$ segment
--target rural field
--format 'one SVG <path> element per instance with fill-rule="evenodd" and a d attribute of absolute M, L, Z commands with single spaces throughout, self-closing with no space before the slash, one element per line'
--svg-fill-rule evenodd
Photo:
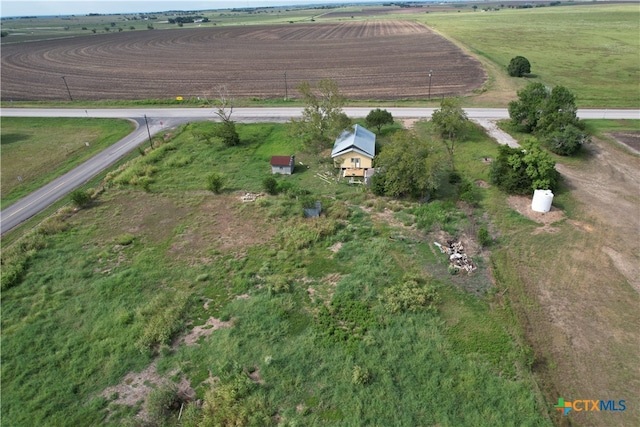
<path fill-rule="evenodd" d="M 238 124 L 241 145 L 229 148 L 213 135 L 217 126 L 209 121 L 168 129 L 154 138 L 155 148 L 143 150 L 87 186 L 94 199 L 84 208 L 66 207 L 20 237 L 2 237 L 2 415 L 4 425 L 270 425 L 639 426 L 640 273 L 640 157 L 618 142 L 639 148 L 640 121 L 587 121 L 593 137 L 576 158 L 553 156 L 562 179 L 549 214 L 533 214 L 530 197 L 508 196 L 489 182 L 490 166 L 499 146 L 477 126 L 456 147 L 456 164 L 463 182 L 450 182 L 445 171 L 429 202 L 381 197 L 337 178 L 327 152 L 309 152 L 286 124 Z M 566 85 L 577 97 L 579 107 L 638 107 L 638 4 L 587 5 L 476 12 L 470 6 L 417 9 L 382 7 L 280 12 L 212 14 L 218 25 L 170 29 L 166 22 L 124 31 L 45 41 L 35 34 L 14 35 L 34 41 L 2 44 L 1 103 L 33 101 L 70 105 L 64 75 L 75 104 L 111 100 L 121 103 L 216 96 L 216 85 L 226 85 L 235 97 L 261 102 L 297 96 L 297 83 L 332 77 L 350 101 L 425 102 L 429 95 L 428 69 L 434 69 L 430 96 L 460 95 L 468 105 L 504 106 L 529 81 Z M 25 189 L 4 177 L 23 169 L 45 178 L 82 159 L 84 140 L 92 139 L 91 150 L 110 144 L 129 124 L 2 118 L 2 199 Z M 407 127 L 433 144 L 433 155 L 444 165 L 446 153 L 429 121 L 411 120 L 382 127 L 379 148 L 389 147 L 393 132 Z M 577 412 L 563 417 L 554 407 L 558 399 L 627 400 L 625 412 Z M 477 268 L 472 274 L 452 271 L 436 244 L 459 240 Z M 279 194 L 265 193 L 270 156 L 296 154 L 295 174 L 277 178 Z M 508 78 L 504 68 L 515 54 L 532 60 L 532 75 L 525 79 Z M 304 219 L 301 211 L 317 200 L 322 202 L 322 216 Z M 218 194 L 209 189 L 211 174 L 220 174 L 225 185 Z M 94 25 L 109 26 L 108 17 L 89 17 Z M 518 139 L 526 137 L 503 123 L 499 124 Z M 75 20 L 70 31 L 87 34 Z M 49 137 L 56 137 L 56 148 L 45 147 Z"/>
<path fill-rule="evenodd" d="M 316 81 L 326 78 L 335 79 L 346 97 L 356 100 L 384 100 L 421 98 L 466 95 L 482 87 L 486 77 L 480 63 L 447 40 L 415 21 L 358 21 L 354 22 L 208 28 L 200 29 L 137 31 L 56 40 L 4 45 L 2 51 L 1 99 L 5 101 L 38 100 L 69 100 L 69 91 L 73 100 L 122 100 L 215 97 L 215 88 L 224 84 L 233 96 L 241 98 L 282 98 L 296 95 L 296 86 L 302 81 Z M 428 69 L 437 67 L 438 75 L 429 87 Z M 65 76 L 68 92 L 61 76 Z"/>

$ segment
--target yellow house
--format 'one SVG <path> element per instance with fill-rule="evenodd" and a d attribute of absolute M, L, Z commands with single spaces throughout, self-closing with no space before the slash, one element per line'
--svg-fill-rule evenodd
<path fill-rule="evenodd" d="M 353 126 L 353 130 L 345 130 L 335 141 L 331 156 L 336 166 L 341 169 L 344 177 L 365 177 L 367 170 L 372 169 L 372 162 L 375 155 L 375 146 L 376 134 L 357 124 Z"/>

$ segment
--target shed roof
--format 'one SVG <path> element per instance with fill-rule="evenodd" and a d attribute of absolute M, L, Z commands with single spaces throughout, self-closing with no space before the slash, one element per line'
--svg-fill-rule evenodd
<path fill-rule="evenodd" d="M 375 146 L 376 134 L 357 124 L 353 126 L 353 130 L 346 130 L 342 132 L 335 142 L 331 155 L 332 158 L 351 151 L 355 151 L 372 159 L 375 155 Z"/>
<path fill-rule="evenodd" d="M 290 166 L 292 162 L 292 156 L 272 156 L 271 159 L 270 164 L 273 166 Z"/>

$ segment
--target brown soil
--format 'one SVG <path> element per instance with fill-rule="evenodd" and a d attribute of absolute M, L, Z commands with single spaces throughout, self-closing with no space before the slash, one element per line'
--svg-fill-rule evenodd
<path fill-rule="evenodd" d="M 572 211 L 573 218 L 557 223 L 551 222 L 562 217 L 559 211 L 556 218 L 544 216 L 532 217 L 535 222 L 545 221 L 545 232 L 555 231 L 557 237 L 549 237 L 549 241 L 562 242 L 553 255 L 537 255 L 534 248 L 522 248 L 520 272 L 527 296 L 520 304 L 526 333 L 536 350 L 536 363 L 533 369 L 549 403 L 561 397 L 568 399 L 608 399 L 638 401 L 640 386 L 639 359 L 640 337 L 637 330 L 640 319 L 640 278 L 637 271 L 640 261 L 640 159 L 612 142 L 595 140 L 586 149 L 589 156 L 587 161 L 577 166 L 562 164 L 556 166 L 578 203 Z M 616 414 L 583 412 L 572 414 L 571 425 L 621 426 L 639 425 L 640 417 L 635 410 Z M 526 215 L 523 199 L 515 209 Z M 562 425 L 568 421 L 559 416 L 556 421 Z M 540 265 L 539 257 L 545 258 L 544 265 Z M 534 308 L 529 297 L 536 301 Z"/>
<path fill-rule="evenodd" d="M 68 100 L 68 93 L 60 76 L 64 76 L 74 100 L 131 99 L 190 97 L 216 97 L 215 87 L 224 84 L 234 97 L 283 98 L 285 90 L 284 73 L 286 71 L 289 96 L 296 96 L 296 86 L 302 81 L 314 82 L 324 78 L 336 80 L 345 96 L 352 99 L 383 99 L 426 98 L 429 93 L 429 80 L 425 70 L 431 67 L 434 72 L 431 84 L 431 96 L 437 97 L 468 94 L 483 85 L 487 77 L 478 61 L 420 23 L 409 21 L 356 21 L 352 22 L 295 24 L 275 26 L 246 26 L 199 29 L 136 31 L 7 45 L 3 45 L 1 53 L 1 100 Z"/>
<path fill-rule="evenodd" d="M 155 360 L 144 370 L 138 373 L 133 372 L 129 372 L 119 384 L 115 386 L 109 387 L 100 394 L 107 399 L 111 399 L 113 395 L 118 396 L 110 402 L 117 405 L 124 405 L 133 407 L 140 402 L 144 402 L 148 394 L 160 385 L 168 383 L 168 380 L 158 374 L 157 368 Z M 193 400 L 195 397 L 195 391 L 191 388 L 188 380 L 183 378 L 177 385 L 178 390 L 178 394 L 182 400 Z M 136 415 L 137 421 L 146 421 L 148 418 L 148 412 L 143 404 L 141 410 Z M 175 375 L 176 372 L 170 372 L 167 376 Z"/>
<path fill-rule="evenodd" d="M 553 206 L 552 206 L 549 212 L 544 213 L 533 211 L 531 208 L 532 198 L 528 196 L 514 196 L 516 195 L 507 197 L 507 202 L 511 208 L 515 210 L 522 215 L 534 221 L 543 225 L 534 230 L 534 234 L 537 234 L 541 232 L 557 232 L 559 229 L 550 225 L 564 219 L 564 212 Z"/>
<path fill-rule="evenodd" d="M 198 340 L 202 337 L 205 337 L 211 335 L 213 331 L 224 328 L 228 328 L 233 325 L 233 321 L 222 321 L 216 318 L 210 317 L 205 324 L 193 327 L 190 332 L 176 340 L 172 347 L 176 349 L 183 344 L 189 346 L 196 345 Z"/>
<path fill-rule="evenodd" d="M 179 259 L 190 260 L 193 264 L 206 263 L 211 261 L 201 256 L 208 249 L 213 248 L 217 250 L 226 252 L 242 251 L 248 247 L 269 241 L 275 233 L 273 225 L 255 209 L 253 203 L 242 203 L 240 195 L 246 192 L 237 192 L 237 194 L 221 195 L 206 195 L 199 209 L 199 214 L 182 233 L 174 237 L 169 251 L 172 256 Z"/>

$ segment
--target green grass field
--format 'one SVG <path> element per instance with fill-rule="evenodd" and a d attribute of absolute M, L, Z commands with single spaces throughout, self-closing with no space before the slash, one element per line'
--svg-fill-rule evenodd
<path fill-rule="evenodd" d="M 503 9 L 497 12 L 433 13 L 421 18 L 427 25 L 463 44 L 474 54 L 485 57 L 502 68 L 504 74 L 511 58 L 520 55 L 529 59 L 535 78 L 526 80 L 540 81 L 549 86 L 564 85 L 576 95 L 578 107 L 638 107 L 640 100 L 640 68 L 638 58 L 640 43 L 638 36 L 640 13 L 640 6 L 636 4 L 602 4 L 524 9 Z"/>
<path fill-rule="evenodd" d="M 100 394 L 108 387 L 121 383 L 127 371 L 140 372 L 155 361 L 159 374 L 174 383 L 186 377 L 199 399 L 219 402 L 218 415 L 242 425 L 270 425 L 280 421 L 295 425 L 547 425 L 564 422 L 555 416 L 557 365 L 571 359 L 525 343 L 531 323 L 546 321 L 545 311 L 530 292 L 530 283 L 557 273 L 557 286 L 569 288 L 567 298 L 580 294 L 572 278 L 562 275 L 580 248 L 592 248 L 589 257 L 596 260 L 607 234 L 581 232 L 563 219 L 556 234 L 533 234 L 538 225 L 507 207 L 505 195 L 493 188 L 477 188 L 478 207 L 455 208 L 456 186 L 445 181 L 427 210 L 408 200 L 396 202 L 372 196 L 357 186 L 328 182 L 317 176 L 332 171 L 330 161 L 305 152 L 281 124 L 238 125 L 244 145 L 230 149 L 196 136 L 211 130 L 212 123 L 195 123 L 181 128 L 171 141 L 107 174 L 104 191 L 89 208 L 51 218 L 10 247 L 3 236 L 2 275 L 19 265 L 21 279 L 2 289 L 2 416 L 5 425 L 134 425 L 133 414 L 149 405 L 140 400 L 131 407 L 117 404 L 118 393 Z M 563 84 L 578 95 L 579 106 L 638 107 L 638 5 L 593 5 L 492 12 L 429 13 L 426 22 L 503 68 L 514 55 L 530 58 L 536 78 L 547 84 Z M 80 159 L 86 139 L 95 138 L 87 151 L 106 147 L 129 129 L 128 125 L 82 120 L 68 122 L 2 118 L 2 205 L 23 195 L 14 188 L 5 199 L 5 189 L 19 170 L 30 168 L 20 150 L 29 149 L 31 158 L 46 159 L 36 168 L 43 182 Z M 495 238 L 492 254 L 478 257 L 478 275 L 451 275 L 426 232 L 438 230 L 474 236 L 479 226 L 488 226 Z M 457 148 L 456 163 L 468 179 L 488 181 L 489 165 L 481 160 L 497 155 L 496 144 L 477 129 Z M 277 179 L 291 191 L 248 203 L 238 201 L 243 193 L 262 191 L 262 178 L 269 176 L 268 159 L 273 154 L 297 154 L 297 174 Z M 402 300 L 408 275 L 438 294 L 434 307 L 394 312 L 390 308 L 393 298 Z M 608 386 L 633 392 L 627 369 L 634 360 L 622 343 L 614 342 L 615 360 L 591 379 L 606 377 Z M 194 346 L 174 346 L 174 340 L 211 318 L 234 321 L 231 328 L 217 330 Z M 553 202 L 572 219 L 585 220 L 569 189 L 561 188 Z M 588 121 L 592 132 L 638 131 L 638 122 Z M 326 214 L 318 220 L 301 219 L 301 208 L 308 201 L 321 200 Z M 206 190 L 206 175 L 220 172 L 227 183 L 219 196 Z M 179 406 L 157 419 L 159 425 L 176 425 Z M 622 292 L 623 301 L 613 302 L 622 314 L 638 297 Z M 51 135 L 68 135 L 71 128 L 78 138 L 51 147 Z M 198 417 L 198 409 L 188 404 L 182 419 L 183 426 Z M 613 274 L 607 286 L 628 292 L 623 279 Z M 423 138 L 433 137 L 427 123 L 416 125 Z M 589 162 L 587 155 L 561 162 L 571 165 Z M 242 15 L 247 22 L 281 17 Z M 598 267 L 585 262 L 583 275 Z M 566 247 L 562 255 L 547 248 Z M 491 287 L 488 267 L 498 286 Z M 629 410 L 624 420 L 638 419 Z"/>
<path fill-rule="evenodd" d="M 133 124 L 124 120 L 52 118 L 11 118 L 3 117 L 0 132 L 0 138 L 2 142 L 2 168 L 0 173 L 1 203 L 2 208 L 31 193 L 62 174 L 72 169 L 125 136 L 133 130 Z"/>
<path fill-rule="evenodd" d="M 103 423 L 108 412 L 113 426 L 130 417 L 135 410 L 115 403 L 116 395 L 101 397 L 101 391 L 120 382 L 128 371 L 140 371 L 155 359 L 160 375 L 188 378 L 198 397 L 206 399 L 212 387 L 205 379 L 218 376 L 223 387 L 245 384 L 231 406 L 229 419 L 240 419 L 244 409 L 258 417 L 247 425 L 268 425 L 275 416 L 292 423 L 331 425 L 382 424 L 506 425 L 528 420 L 527 425 L 549 425 L 530 377 L 531 352 L 522 342 L 512 315 L 462 291 L 466 277 L 448 275 L 445 264 L 426 240 L 379 219 L 387 203 L 344 183 L 328 184 L 314 174 L 332 169 L 328 163 L 299 151 L 301 147 L 287 136 L 286 125 L 239 125 L 243 146 L 229 149 L 197 138 L 211 123 L 189 124 L 170 141 L 106 177 L 107 188 L 94 205 L 66 219 L 51 219 L 43 232 L 34 232 L 21 245 L 35 248 L 20 284 L 2 291 L 3 417 L 7 424 L 85 425 Z M 322 201 L 326 216 L 314 221 L 301 219 L 302 201 L 285 194 L 264 197 L 245 205 L 238 200 L 243 191 L 261 191 L 261 180 L 269 174 L 268 157 L 287 151 L 305 164 L 292 176 L 278 178 Z M 387 304 L 407 275 L 416 276 L 439 295 L 435 310 L 389 311 Z M 233 327 L 216 331 L 197 346 L 169 346 L 176 336 L 204 323 L 209 316 L 233 320 Z M 460 162 L 477 164 L 472 176 L 487 178 L 482 156 L 495 154 L 496 146 L 479 132 L 460 151 Z M 226 190 L 219 196 L 204 190 L 206 174 L 219 171 L 226 179 Z M 414 203 L 405 200 L 393 210 L 406 225 L 413 223 Z M 455 233 L 469 229 L 464 214 L 446 227 Z M 16 255 L 11 247 L 3 251 L 5 266 Z M 339 242 L 343 245 L 335 255 L 328 248 Z M 249 381 L 249 375 L 259 375 L 259 382 Z"/>

